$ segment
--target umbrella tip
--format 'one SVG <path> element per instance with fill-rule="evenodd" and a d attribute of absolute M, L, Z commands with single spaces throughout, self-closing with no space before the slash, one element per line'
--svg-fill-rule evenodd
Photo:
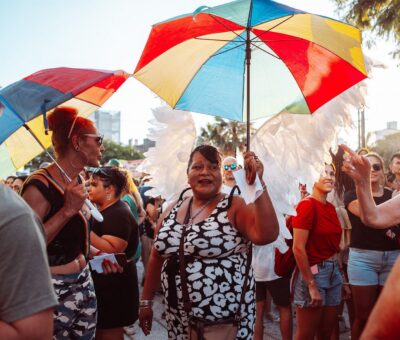
<path fill-rule="evenodd" d="M 196 20 L 197 15 L 207 11 L 209 11 L 210 7 L 208 6 L 201 6 L 197 8 L 193 13 L 193 21 L 197 21 Z"/>

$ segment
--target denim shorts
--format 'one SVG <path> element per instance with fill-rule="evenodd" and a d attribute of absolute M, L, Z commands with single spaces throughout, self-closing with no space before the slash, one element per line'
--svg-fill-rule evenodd
<path fill-rule="evenodd" d="M 348 264 L 348 274 L 350 285 L 363 286 L 378 285 L 383 286 L 400 252 L 400 250 L 385 251 L 367 250 L 356 248 L 350 248 Z"/>
<path fill-rule="evenodd" d="M 318 273 L 314 274 L 314 279 L 317 285 L 322 298 L 322 302 L 323 306 L 335 306 L 340 305 L 342 293 L 342 278 L 337 261 L 336 259 L 334 260 L 326 260 L 317 265 L 318 269 Z M 304 280 L 300 272 L 298 272 L 298 276 L 295 279 L 293 290 L 294 294 L 294 304 L 299 307 L 304 308 L 310 306 L 311 298 L 309 292 L 308 284 Z"/>

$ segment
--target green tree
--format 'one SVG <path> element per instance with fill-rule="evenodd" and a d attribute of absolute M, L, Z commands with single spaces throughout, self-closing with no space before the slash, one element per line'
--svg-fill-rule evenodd
<path fill-rule="evenodd" d="M 136 150 L 133 146 L 129 145 L 123 145 L 119 143 L 116 143 L 110 140 L 104 140 L 105 151 L 103 152 L 102 163 L 107 163 L 110 159 L 114 158 L 118 159 L 129 160 L 143 159 L 144 155 L 140 151 Z M 52 162 L 51 158 L 44 152 L 39 155 L 35 157 L 32 161 L 26 165 L 33 170 L 37 170 L 42 162 Z M 53 154 L 51 147 L 49 151 Z"/>
<path fill-rule="evenodd" d="M 43 152 L 37 156 L 30 161 L 26 166 L 27 167 L 33 170 L 34 170 L 38 169 L 40 165 L 44 162 L 50 162 L 51 164 L 52 160 L 51 159 L 46 152 Z M 54 156 L 54 152 L 53 152 L 52 148 L 48 148 L 49 152 Z"/>
<path fill-rule="evenodd" d="M 246 123 L 226 120 L 216 116 L 213 123 L 209 123 L 200 130 L 200 135 L 197 140 L 197 144 L 211 144 L 218 148 L 223 155 L 228 156 L 236 156 L 236 151 L 238 148 L 241 152 L 245 151 L 246 143 Z M 253 133 L 255 129 L 251 128 L 251 132 Z"/>
<path fill-rule="evenodd" d="M 386 165 L 388 165 L 390 160 L 391 155 L 395 153 L 400 151 L 400 132 L 389 135 L 382 139 L 377 141 L 375 145 L 369 149 L 376 152 L 383 157 L 384 160 Z"/>
<path fill-rule="evenodd" d="M 400 57 L 400 0 L 334 0 L 338 5 L 339 13 L 344 13 L 346 20 L 357 27 L 362 30 L 368 30 L 374 33 L 378 36 L 386 39 L 393 38 L 396 44 L 396 48 L 392 53 L 394 57 Z M 373 40 L 369 40 L 370 45 Z"/>
<path fill-rule="evenodd" d="M 123 145 L 119 143 L 116 143 L 110 140 L 104 140 L 104 144 L 105 150 L 103 154 L 102 160 L 105 164 L 108 161 L 113 158 L 119 159 L 130 160 L 143 159 L 144 155 L 139 151 L 135 149 L 133 145 Z"/>

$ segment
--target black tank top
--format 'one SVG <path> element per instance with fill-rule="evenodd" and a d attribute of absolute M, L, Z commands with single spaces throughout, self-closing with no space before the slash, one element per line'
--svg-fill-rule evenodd
<path fill-rule="evenodd" d="M 75 259 L 78 255 L 82 253 L 86 256 L 89 248 L 89 223 L 82 213 L 78 213 L 69 220 L 55 237 L 47 246 L 48 261 L 50 266 L 62 265 L 70 262 Z M 32 185 L 37 188 L 50 204 L 50 210 L 43 220 L 44 224 L 61 209 L 64 203 L 64 196 L 61 188 L 46 169 L 40 169 L 31 176 L 39 175 L 45 179 L 48 184 L 48 186 L 38 179 L 29 177 L 23 186 L 22 193 L 28 186 Z"/>

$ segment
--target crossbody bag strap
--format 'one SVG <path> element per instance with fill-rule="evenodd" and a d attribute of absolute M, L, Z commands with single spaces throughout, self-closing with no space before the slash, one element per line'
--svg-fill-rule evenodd
<path fill-rule="evenodd" d="M 182 293 L 183 303 L 184 309 L 189 317 L 191 310 L 191 303 L 188 291 L 188 286 L 186 272 L 186 266 L 184 254 L 184 243 L 185 235 L 190 217 L 190 212 L 193 199 L 191 196 L 188 206 L 184 221 L 182 227 L 182 233 L 180 241 L 179 250 L 179 264 L 181 280 Z"/>
<path fill-rule="evenodd" d="M 252 255 L 253 245 L 250 243 L 249 249 L 247 253 L 247 257 L 245 275 L 239 304 L 238 308 L 235 314 L 235 321 L 239 322 L 241 319 L 241 306 L 243 305 L 248 286 L 250 279 L 249 275 L 252 259 Z"/>
<path fill-rule="evenodd" d="M 317 221 L 318 216 L 317 203 L 315 200 L 315 198 L 310 198 L 310 199 L 312 203 L 313 208 L 313 212 L 314 216 L 313 217 L 313 221 L 312 228 L 315 228 Z"/>
<path fill-rule="evenodd" d="M 190 218 L 190 211 L 192 203 L 193 198 L 191 198 L 189 202 L 188 208 L 185 217 L 182 228 L 182 233 L 180 241 L 179 250 L 179 265 L 180 271 L 182 292 L 183 306 L 186 313 L 189 316 L 191 312 L 191 303 L 188 290 L 188 285 L 186 271 L 186 264 L 184 254 L 184 240 L 187 228 L 188 223 Z M 243 305 L 245 297 L 249 283 L 249 275 L 252 259 L 252 244 L 250 244 L 247 256 L 246 264 L 245 277 L 241 294 L 239 305 L 234 317 L 238 323 L 241 319 L 241 306 Z"/>

